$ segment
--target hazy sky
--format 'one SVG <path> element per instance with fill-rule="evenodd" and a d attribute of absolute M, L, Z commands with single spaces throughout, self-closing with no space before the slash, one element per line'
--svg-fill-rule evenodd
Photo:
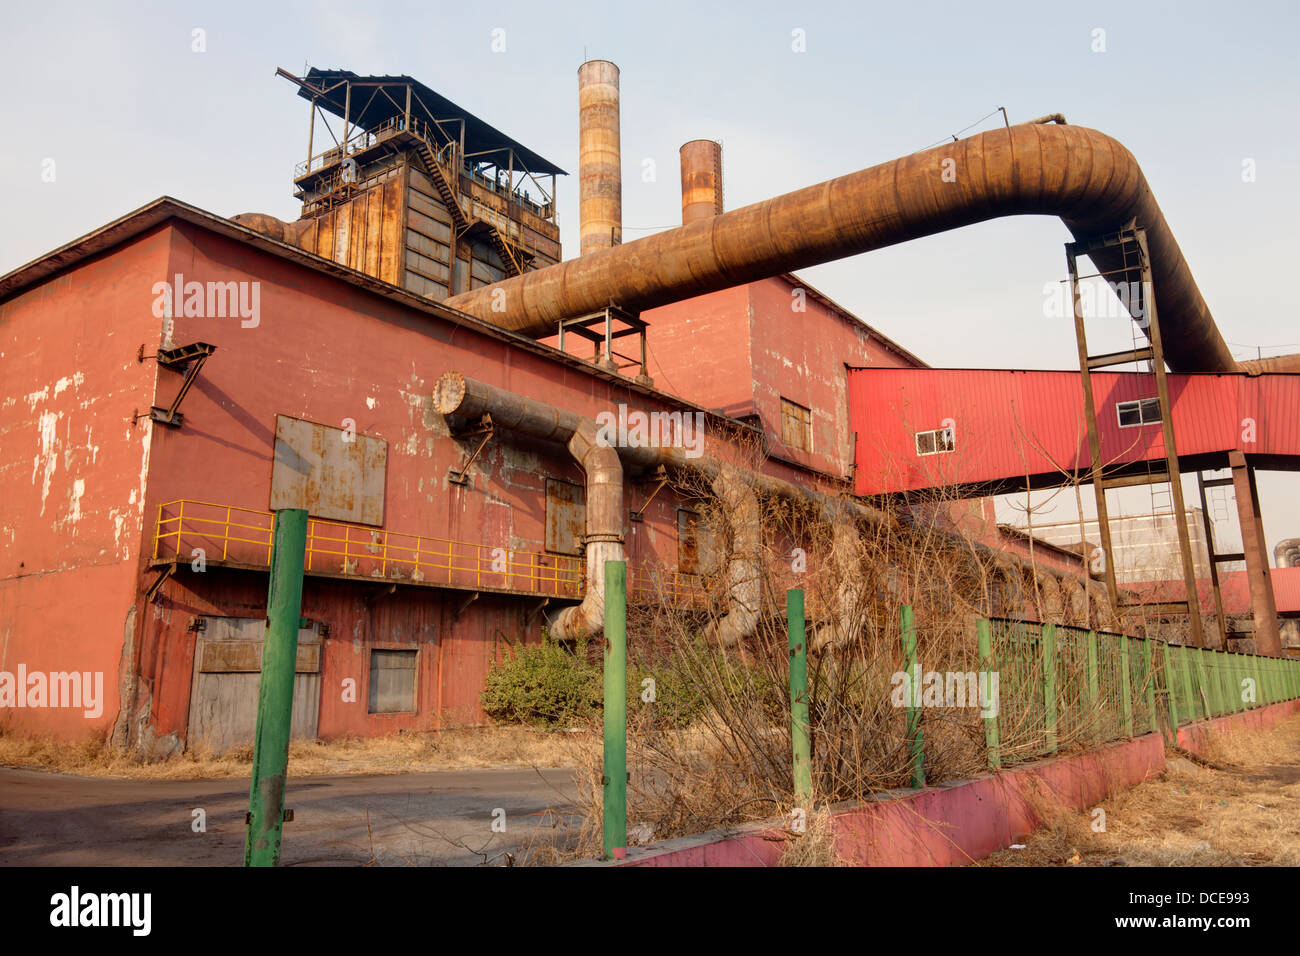
<path fill-rule="evenodd" d="M 1298 123 L 1300 14 L 1292 3 L 1095 3 L 1058 9 L 1052 4 L 676 3 L 236 3 L 40 3 L 9 7 L 0 39 L 6 137 L 0 160 L 0 274 L 165 193 L 225 216 L 253 210 L 296 219 L 290 174 L 306 153 L 308 108 L 274 67 L 300 72 L 305 64 L 368 73 L 409 73 L 575 174 L 577 165 L 576 69 L 585 57 L 611 58 L 621 66 L 625 242 L 678 222 L 677 147 L 690 138 L 722 139 L 727 207 L 734 208 L 936 144 L 1002 106 L 1016 122 L 1054 111 L 1115 136 L 1137 155 L 1226 338 L 1239 357 L 1300 351 L 1292 268 L 1300 249 L 1300 127 Z M 1043 285 L 1063 278 L 1065 227 L 1055 218 L 1016 218 L 990 223 L 808 270 L 807 280 L 935 366 L 1075 368 L 1070 321 L 1043 318 Z M 1290 474 L 1260 474 L 1269 542 L 1300 534 L 1300 479 Z M 577 182 L 572 175 L 560 183 L 560 219 L 568 255 L 577 252 Z M 1130 337 L 1121 320 L 1093 331 L 1097 350 Z M 495 30 L 504 30 L 504 52 L 492 50 Z M 1246 160 L 1253 160 L 1255 181 L 1242 182 Z M 967 132 L 1000 125 L 1000 114 Z M 53 159 L 54 183 L 41 179 Z"/>

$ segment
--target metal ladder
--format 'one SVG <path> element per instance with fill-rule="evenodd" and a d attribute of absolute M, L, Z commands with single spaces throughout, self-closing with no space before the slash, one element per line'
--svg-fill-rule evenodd
<path fill-rule="evenodd" d="M 1090 455 L 1090 470 L 1095 496 L 1107 588 L 1112 605 L 1119 615 L 1147 612 L 1180 614 L 1189 617 L 1193 646 L 1205 647 L 1200 609 L 1178 461 L 1158 318 L 1154 299 L 1150 256 L 1145 231 L 1133 223 L 1119 233 L 1065 244 L 1082 384 Z M 1121 603 L 1116 579 L 1106 494 L 1108 489 L 1168 482 L 1177 528 L 1187 600 L 1178 601 Z M 1101 452 L 1091 373 L 1095 370 L 1142 361 L 1149 361 L 1156 383 L 1165 454 L 1165 468 L 1119 476 L 1107 476 Z M 1104 251 L 1121 256 L 1122 268 L 1096 276 L 1122 275 L 1134 292 L 1129 295 L 1130 312 L 1135 301 L 1141 304 L 1140 315 L 1147 320 L 1146 333 L 1149 345 L 1124 351 L 1095 355 L 1089 355 L 1079 285 L 1078 258 Z"/>

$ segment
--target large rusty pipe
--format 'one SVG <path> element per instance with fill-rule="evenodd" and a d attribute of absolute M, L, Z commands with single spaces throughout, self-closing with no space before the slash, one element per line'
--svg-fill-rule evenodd
<path fill-rule="evenodd" d="M 592 445 L 589 437 L 576 446 L 571 442 L 585 422 L 595 426 L 591 419 L 465 376 L 454 370 L 441 375 L 433 391 L 435 411 L 460 421 L 474 420 L 487 413 L 500 428 L 540 439 L 569 444 L 570 450 L 588 473 L 588 508 L 596 498 L 601 516 L 595 525 L 588 521 L 588 581 L 582 610 L 567 618 L 562 626 L 598 627 L 592 615 L 597 607 L 603 610 L 603 576 L 591 574 L 593 550 L 600 569 L 614 547 L 612 536 L 618 528 L 618 554 L 624 551 L 621 537 L 622 473 L 620 468 L 615 505 L 612 461 L 587 459 Z M 689 457 L 678 447 L 620 447 L 613 451 L 629 464 L 639 467 L 663 467 L 697 473 L 708 479 L 721 499 L 736 496 L 735 514 L 747 513 L 748 505 L 741 490 L 815 505 L 833 523 L 860 521 L 898 529 L 897 517 L 858 500 L 824 493 L 764 473 L 727 464 L 712 456 Z M 725 642 L 753 632 L 757 617 L 750 621 L 749 610 L 755 606 L 748 561 L 753 548 L 742 542 L 733 551 L 728 567 L 729 596 L 727 617 L 735 616 L 718 637 Z M 1016 554 L 996 551 L 981 542 L 969 542 L 975 551 L 1039 576 L 1046 575 L 1064 581 L 1076 577 L 1068 571 L 1035 564 Z M 841 609 L 854 606 L 856 593 L 842 595 Z M 604 475 L 593 485 L 592 474 L 599 467 Z M 753 523 L 741 525 L 741 533 L 747 535 Z"/>
<path fill-rule="evenodd" d="M 579 91 L 579 131 L 580 251 L 582 255 L 619 245 L 622 239 L 621 202 L 621 172 L 619 67 L 605 59 L 584 62 L 578 71 Z"/>
<path fill-rule="evenodd" d="M 1146 230 L 1151 255 L 1157 309 L 1166 360 L 1176 372 L 1213 372 L 1238 370 L 1136 160 L 1122 144 L 1101 132 L 1077 126 L 1034 122 L 982 133 L 710 218 L 449 298 L 445 304 L 491 323 L 538 338 L 553 333 L 560 319 L 597 311 L 612 302 L 634 312 L 995 218 L 1031 214 L 1059 216 L 1078 239 L 1116 232 L 1134 220 Z M 1093 259 L 1103 272 L 1121 268 L 1120 261 L 1100 252 Z"/>
<path fill-rule="evenodd" d="M 1276 567 L 1281 568 L 1300 566 L 1300 537 L 1280 540 L 1275 546 L 1274 552 Z"/>
<path fill-rule="evenodd" d="M 722 170 L 721 163 L 721 144 L 711 140 L 693 140 L 682 145 L 679 151 L 680 165 L 682 218 L 683 225 L 700 220 L 709 219 L 723 212 Z"/>
<path fill-rule="evenodd" d="M 459 372 L 449 371 L 441 375 L 433 390 L 434 408 L 443 415 L 471 421 L 489 414 L 494 427 L 539 439 L 564 443 L 585 473 L 586 513 L 584 548 L 586 563 L 586 581 L 581 604 L 562 609 L 550 622 L 551 634 L 560 640 L 586 638 L 600 632 L 603 626 L 605 561 L 624 561 L 623 510 L 623 471 L 617 450 L 598 441 L 597 423 L 575 413 L 464 377 Z"/>

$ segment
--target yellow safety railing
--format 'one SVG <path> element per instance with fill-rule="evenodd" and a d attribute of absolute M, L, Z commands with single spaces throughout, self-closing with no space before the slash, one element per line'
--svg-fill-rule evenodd
<path fill-rule="evenodd" d="M 312 518 L 308 523 L 305 562 L 305 570 L 361 578 L 469 588 L 488 588 L 561 597 L 581 597 L 585 568 L 581 558 L 378 529 Z M 153 553 L 154 561 L 190 561 L 200 553 L 207 562 L 263 567 L 270 565 L 274 520 L 272 512 L 180 498 L 159 506 Z"/>

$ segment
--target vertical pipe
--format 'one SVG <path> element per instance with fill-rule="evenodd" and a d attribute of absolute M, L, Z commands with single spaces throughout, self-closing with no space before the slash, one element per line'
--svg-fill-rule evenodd
<path fill-rule="evenodd" d="M 993 688 L 992 676 L 996 668 L 992 652 L 989 620 L 981 618 L 977 620 L 977 648 L 982 679 L 986 688 Z M 986 747 L 990 769 L 998 770 L 1001 766 L 997 718 L 998 704 L 990 692 L 987 700 L 994 706 L 994 713 L 990 716 L 983 716 Z"/>
<path fill-rule="evenodd" d="M 1054 755 L 1057 751 L 1057 700 L 1055 676 L 1056 669 L 1055 642 L 1055 626 L 1051 624 L 1042 624 L 1040 641 L 1044 695 L 1045 731 L 1045 742 L 1047 752 Z"/>
<path fill-rule="evenodd" d="M 603 851 L 606 859 L 623 856 L 626 845 L 626 790 L 627 786 L 626 735 L 626 561 L 605 561 L 604 627 L 605 631 L 603 720 L 604 732 L 603 825 Z"/>
<path fill-rule="evenodd" d="M 297 649 L 308 512 L 299 508 L 276 511 L 267 605 L 267 624 L 262 656 L 249 803 L 249 823 L 246 836 L 245 866 L 271 867 L 279 864 Z"/>
<path fill-rule="evenodd" d="M 1134 730 L 1129 645 L 1129 638 L 1125 635 L 1118 636 L 1121 684 L 1121 732 L 1124 737 L 1132 738 Z"/>
<path fill-rule="evenodd" d="M 787 593 L 787 615 L 789 662 L 789 685 L 792 727 L 793 775 L 795 797 L 798 807 L 808 808 L 812 800 L 810 736 L 804 598 L 803 589 L 790 589 Z"/>
<path fill-rule="evenodd" d="M 579 145 L 580 233 L 580 254 L 584 254 L 621 244 L 621 172 L 619 67 L 606 60 L 592 60 L 582 64 L 578 71 L 580 140 Z"/>
<path fill-rule="evenodd" d="M 680 160 L 682 225 L 703 219 L 711 218 L 722 213 L 723 209 L 721 154 L 721 144 L 710 140 L 693 140 L 682 145 L 679 152 Z"/>
<path fill-rule="evenodd" d="M 908 689 L 905 721 L 911 786 L 922 789 L 925 785 L 924 764 L 924 748 L 920 724 L 921 720 L 920 677 L 916 656 L 916 639 L 913 608 L 908 604 L 900 608 L 900 618 L 905 677 L 905 685 Z"/>

